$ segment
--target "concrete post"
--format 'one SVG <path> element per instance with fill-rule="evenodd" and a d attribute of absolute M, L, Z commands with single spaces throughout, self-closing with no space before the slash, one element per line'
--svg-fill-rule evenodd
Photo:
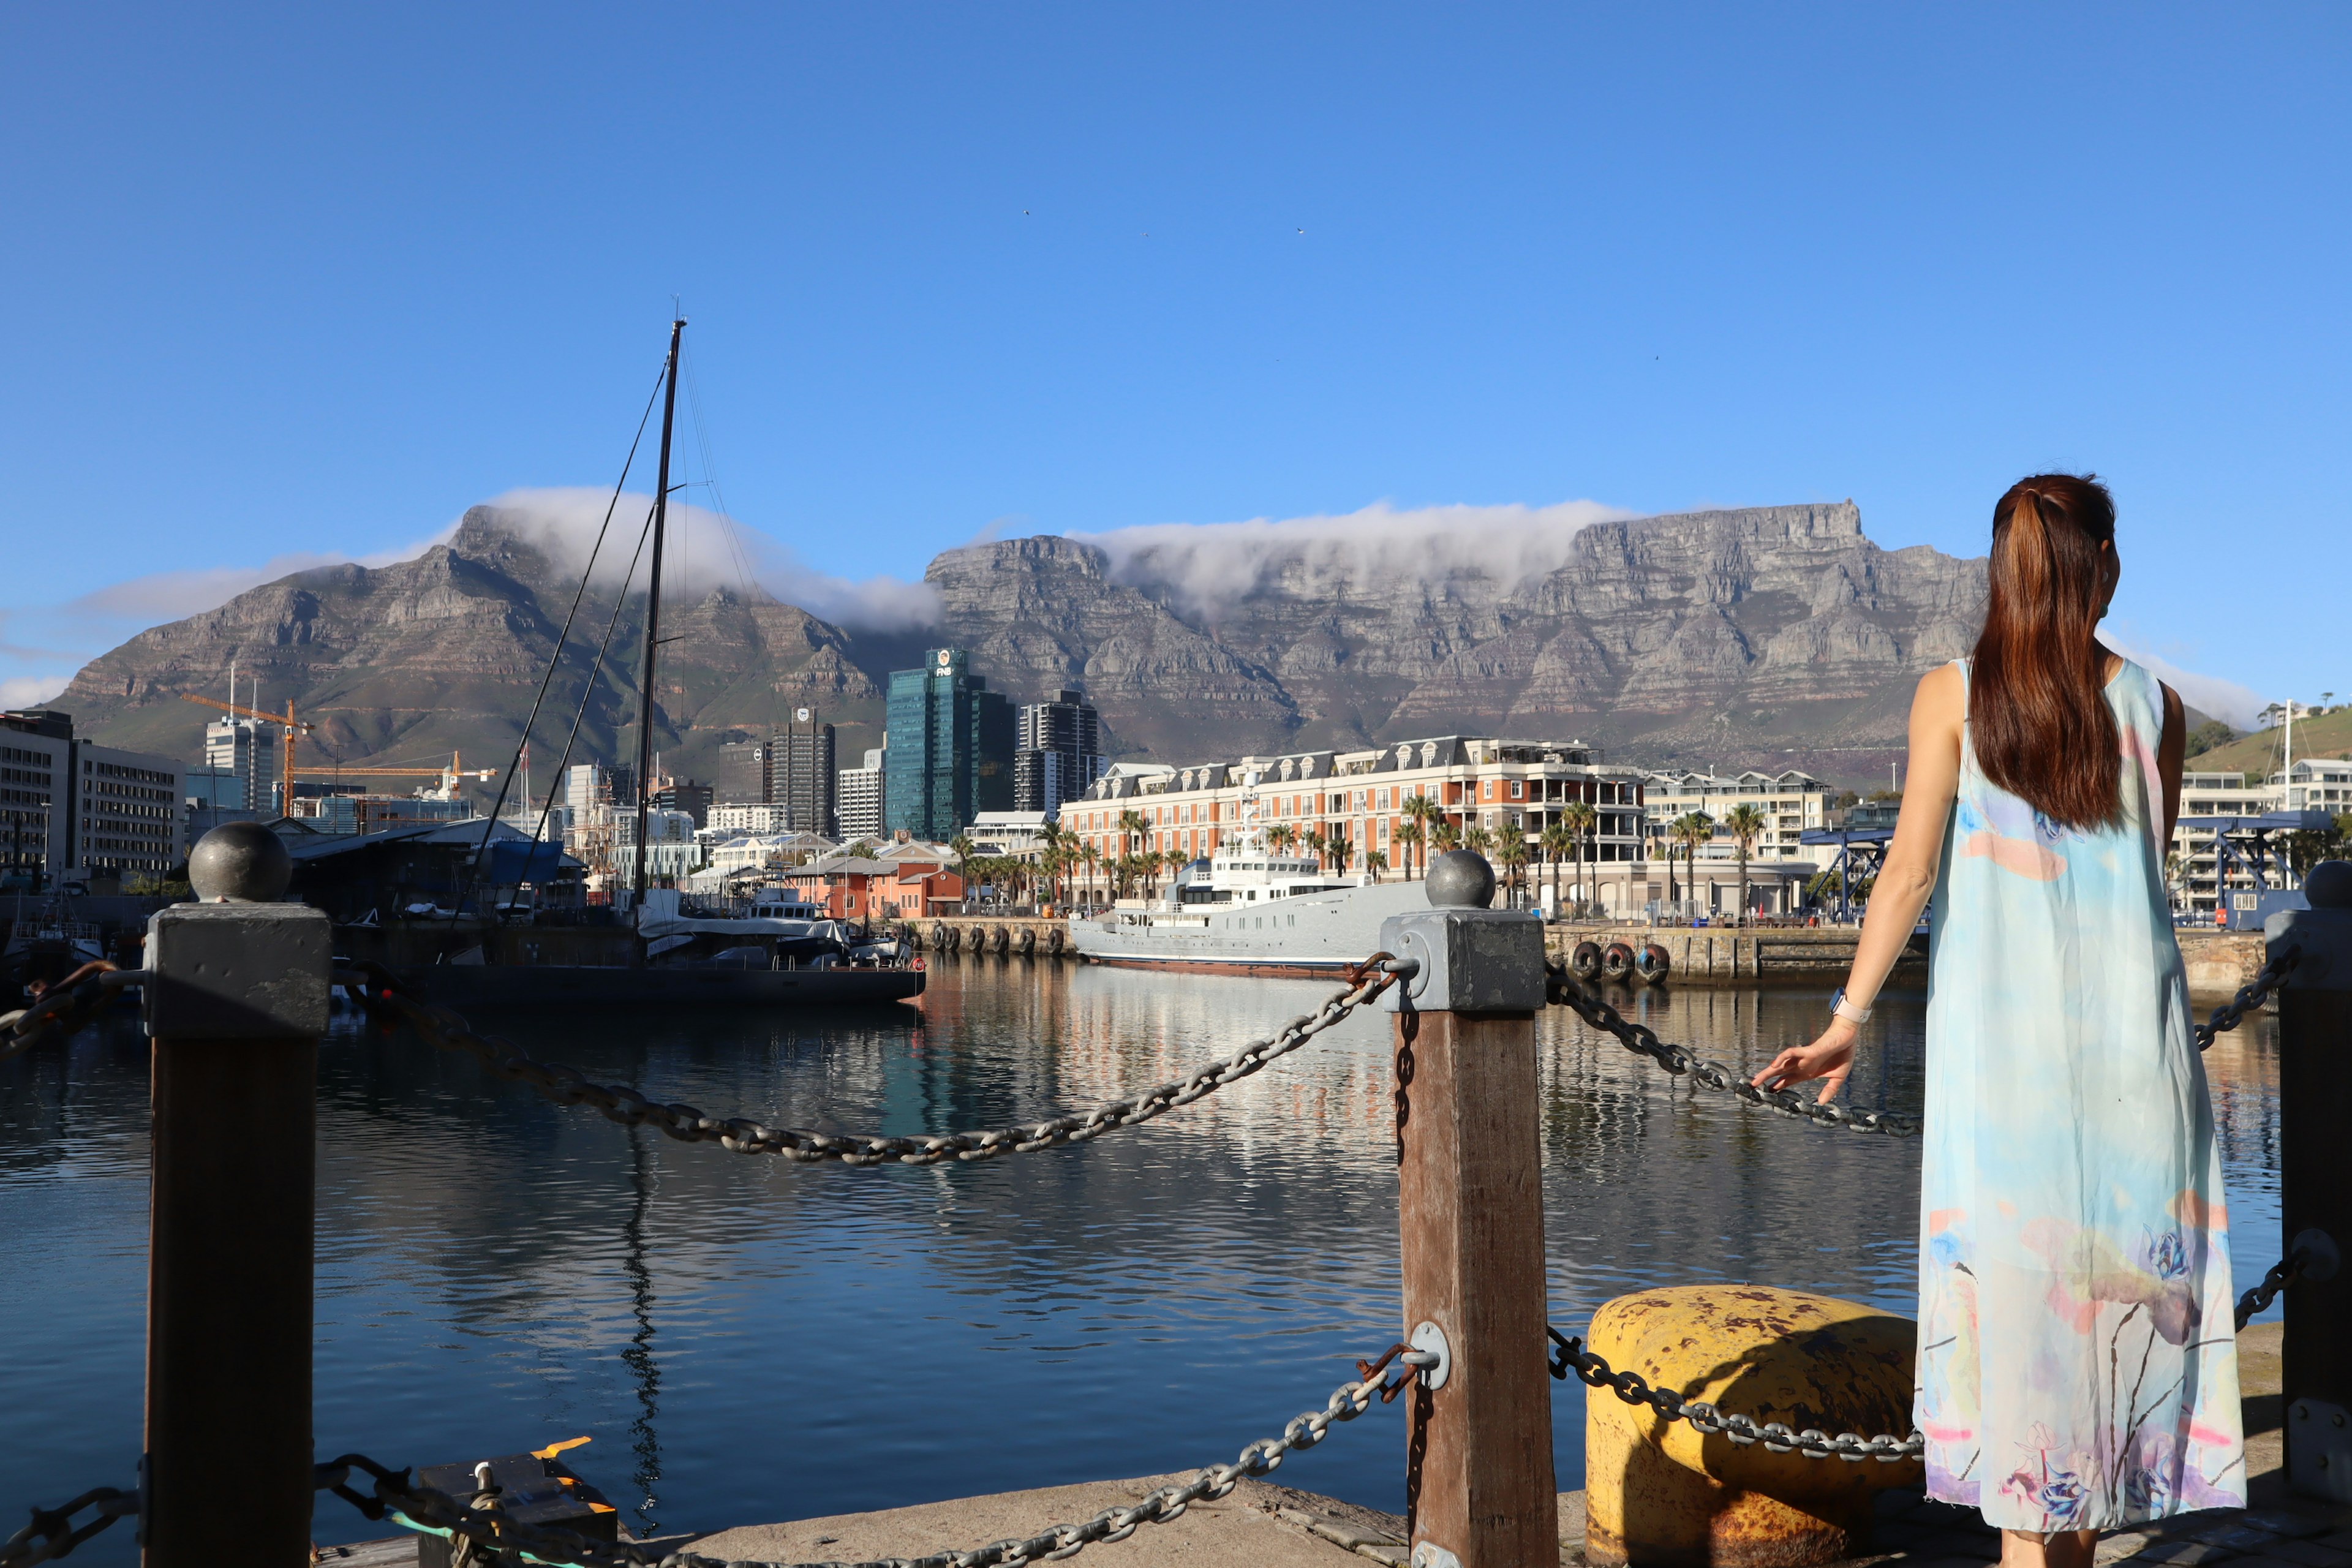
<path fill-rule="evenodd" d="M 2340 1247 L 2352 1243 L 2352 1164 L 2342 1157 L 2347 1128 L 2352 1128 L 2352 862 L 2329 861 L 2313 868 L 2304 883 L 2310 910 L 2274 914 L 2264 923 L 2273 955 L 2292 943 L 2302 954 L 2279 993 L 2282 1235 L 2292 1239 L 2308 1227 L 2325 1231 Z M 2328 1278 L 2299 1279 L 2284 1291 L 2285 1317 L 2283 1369 L 2285 1446 L 2290 1489 L 2299 1494 L 2352 1503 L 2352 1277 L 2338 1269 Z"/>
<path fill-rule="evenodd" d="M 150 1568 L 236 1563 L 264 1568 L 297 1568 L 309 1563 L 312 1506 L 311 1363 L 316 1046 L 327 1025 L 331 924 L 323 910 L 274 901 L 286 889 L 291 862 L 277 837 L 255 824 L 233 824 L 209 832 L 190 855 L 190 881 L 204 902 L 164 909 L 150 920 L 145 1006 L 152 1047 L 152 1159 L 142 1548 Z"/>
<path fill-rule="evenodd" d="M 1555 1568 L 1559 1548 L 1545 1328 L 1547 1308 L 1534 1014 L 1545 1005 L 1543 927 L 1539 914 L 1489 910 L 1494 873 L 1476 854 L 1455 850 L 1433 864 L 1426 881 L 1433 910 L 1385 921 L 1381 946 L 1420 968 L 1383 995 L 1381 1006 L 1396 1014 L 1396 1086 L 1404 1338 L 1443 1357 L 1409 1395 L 1407 1479 L 1413 1568 Z"/>

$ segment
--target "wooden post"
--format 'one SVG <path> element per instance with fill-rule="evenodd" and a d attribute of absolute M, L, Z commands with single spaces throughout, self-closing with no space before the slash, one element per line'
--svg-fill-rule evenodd
<path fill-rule="evenodd" d="M 1420 966 L 1382 998 L 1396 1018 L 1397 1110 L 1404 1338 L 1444 1357 L 1407 1396 L 1407 1487 L 1413 1568 L 1554 1568 L 1559 1550 L 1545 1322 L 1547 1310 L 1534 1013 L 1545 1004 L 1541 916 L 1486 909 L 1495 879 L 1479 856 L 1458 850 L 1438 858 L 1426 881 L 1433 910 L 1385 921 L 1382 947 Z"/>
<path fill-rule="evenodd" d="M 2305 879 L 2310 910 L 2272 916 L 2266 923 L 2273 954 L 2293 943 L 2302 954 L 2279 994 L 2282 1236 L 2291 1241 L 2307 1228 L 2326 1232 L 2340 1248 L 2352 1244 L 2352 1165 L 2342 1158 L 2347 1127 L 2352 1127 L 2352 863 L 2336 861 L 2315 866 Z M 2352 1279 L 2339 1269 L 2325 1279 L 2301 1279 L 2286 1289 L 2282 1374 L 2285 1447 L 2291 1491 L 2352 1503 Z"/>
<path fill-rule="evenodd" d="M 234 1563 L 263 1568 L 299 1568 L 310 1562 L 313 1460 L 310 1423 L 316 1046 L 327 1022 L 331 925 L 325 912 L 299 905 L 244 900 L 281 895 L 290 867 L 285 847 L 265 828 L 247 823 L 215 828 L 191 853 L 191 881 L 205 902 L 160 910 L 150 922 L 146 1029 L 152 1041 L 152 1177 L 142 1546 L 150 1568 Z"/>

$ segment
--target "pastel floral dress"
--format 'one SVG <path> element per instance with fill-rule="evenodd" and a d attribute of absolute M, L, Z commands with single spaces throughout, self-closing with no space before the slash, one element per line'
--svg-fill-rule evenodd
<path fill-rule="evenodd" d="M 2094 833 L 2062 827 L 1984 777 L 1967 744 L 1934 907 L 1922 1190 L 1920 1330 L 1916 1406 L 1930 1496 L 1979 1509 L 1991 1526 L 2035 1531 L 2117 1527 L 2190 1510 L 2243 1505 L 2245 1483 L 2224 1192 L 2207 1083 L 2191 1035 L 2184 976 L 2162 873 L 2161 689 L 2147 670 L 2128 662 L 2105 689 L 2121 735 L 2122 819 Z"/>

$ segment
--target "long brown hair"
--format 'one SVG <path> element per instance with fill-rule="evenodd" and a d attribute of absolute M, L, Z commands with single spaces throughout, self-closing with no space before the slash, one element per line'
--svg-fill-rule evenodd
<path fill-rule="evenodd" d="M 2120 815 L 2120 741 L 2116 719 L 2105 697 L 2106 651 L 2095 637 L 2109 583 L 2116 514 L 2112 496 L 2096 477 L 2052 474 L 2021 479 L 1995 505 L 1987 615 L 1973 657 L 1969 700 L 1970 740 L 1980 770 L 1993 784 L 2025 801 L 2055 823 L 2082 830 L 2110 824 Z"/>

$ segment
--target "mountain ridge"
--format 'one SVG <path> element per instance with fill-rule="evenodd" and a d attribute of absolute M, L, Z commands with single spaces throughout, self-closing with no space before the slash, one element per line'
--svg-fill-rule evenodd
<path fill-rule="evenodd" d="M 1853 502 L 1716 510 L 1587 524 L 1549 567 L 1510 569 L 1504 540 L 1446 538 L 1453 563 L 1415 573 L 1347 542 L 1264 557 L 1240 588 L 1208 602 L 1161 555 L 1047 534 L 942 551 L 924 574 L 940 605 L 939 625 L 921 632 L 856 632 L 751 588 L 721 588 L 666 605 L 655 739 L 674 770 L 708 777 L 719 744 L 769 728 L 805 702 L 842 727 L 842 760 L 879 742 L 886 678 L 938 643 L 970 647 L 974 669 L 1018 701 L 1082 685 L 1124 752 L 1170 762 L 1286 748 L 1360 745 L 1444 731 L 1587 738 L 1618 758 L 1657 765 L 1799 766 L 1838 779 L 1873 778 L 1901 748 L 1911 681 L 1973 640 L 1986 563 L 1919 546 L 1887 552 L 1867 539 Z M 312 568 L 245 592 L 215 608 L 143 632 L 87 664 L 57 703 L 107 742 L 195 758 L 206 714 L 180 694 L 218 695 L 231 657 L 271 707 L 290 699 L 320 730 L 310 759 L 404 763 L 467 750 L 477 766 L 506 761 L 579 583 L 532 535 L 529 517 L 477 506 L 449 540 L 404 563 Z M 594 673 L 594 649 L 615 606 L 602 572 L 586 595 L 534 734 L 534 763 L 550 768 L 577 710 L 583 711 L 579 760 L 632 754 L 643 592 L 622 610 L 608 666 Z"/>

